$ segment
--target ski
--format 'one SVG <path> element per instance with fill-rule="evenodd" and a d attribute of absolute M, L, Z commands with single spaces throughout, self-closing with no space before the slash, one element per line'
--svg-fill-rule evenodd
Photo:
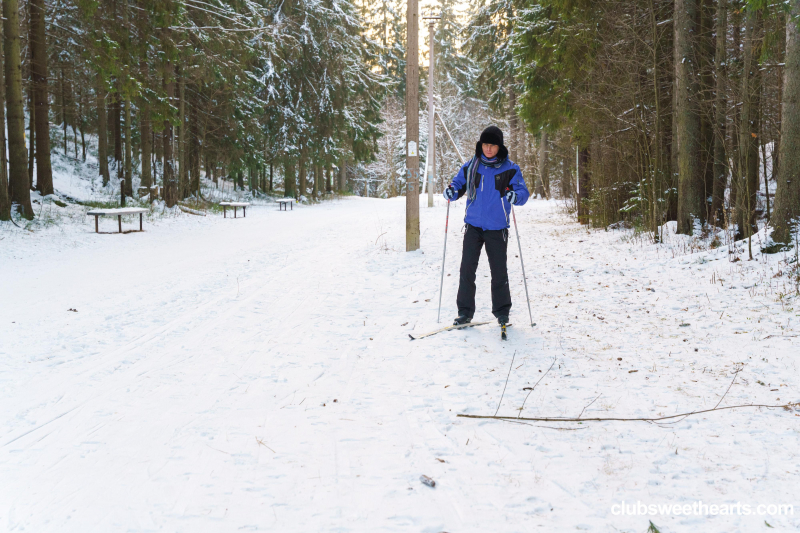
<path fill-rule="evenodd" d="M 419 339 L 431 336 L 444 331 L 461 329 L 469 327 L 484 325 L 490 323 L 490 321 L 483 322 L 472 322 L 464 324 L 458 325 L 451 325 L 440 329 L 416 336 L 409 334 L 410 339 L 413 340 Z"/>
<path fill-rule="evenodd" d="M 501 340 L 507 340 L 507 334 L 506 327 L 511 324 L 501 324 Z"/>

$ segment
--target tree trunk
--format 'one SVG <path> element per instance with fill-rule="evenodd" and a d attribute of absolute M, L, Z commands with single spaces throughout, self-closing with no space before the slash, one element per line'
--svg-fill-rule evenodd
<path fill-rule="evenodd" d="M 702 222 L 706 223 L 710 217 L 713 193 L 714 175 L 714 133 L 715 118 L 713 105 L 714 101 L 713 97 L 715 86 L 714 74 L 715 44 L 712 36 L 714 32 L 714 8 L 711 0 L 701 0 L 698 11 L 698 35 L 694 46 L 698 59 L 697 72 L 700 92 L 697 96 L 698 100 L 700 123 L 700 180 L 698 187 L 701 198 L 701 209 L 699 215 Z"/>
<path fill-rule="evenodd" d="M 27 164 L 27 152 L 25 141 L 20 47 L 19 12 L 18 0 L 3 0 L 3 14 L 5 70 L 6 95 L 9 156 L 9 177 L 11 202 L 19 205 L 22 215 L 29 220 L 33 219 L 34 215 L 30 198 L 30 189 Z"/>
<path fill-rule="evenodd" d="M 274 163 L 270 162 L 269 167 L 269 192 L 272 193 L 274 189 L 273 187 L 274 185 L 273 164 Z"/>
<path fill-rule="evenodd" d="M 74 87 L 71 83 L 70 87 L 71 105 L 70 109 L 71 121 L 71 126 L 73 133 L 74 147 L 75 159 L 78 160 L 78 142 L 76 102 L 74 88 Z"/>
<path fill-rule="evenodd" d="M 0 127 L 0 220 L 5 221 L 10 219 L 11 200 L 9 194 L 8 171 L 8 165 L 6 147 L 6 136 L 5 127 Z M 0 35 L 0 125 L 5 125 L 5 90 L 3 46 L 3 39 Z"/>
<path fill-rule="evenodd" d="M 131 107 L 131 102 L 130 98 L 126 96 L 124 103 L 125 107 L 125 149 L 124 172 L 125 180 L 124 185 L 125 195 L 131 197 L 133 196 L 132 177 L 132 126 L 131 122 L 132 118 Z"/>
<path fill-rule="evenodd" d="M 740 150 L 739 139 L 741 106 L 736 94 L 731 94 L 731 100 L 730 104 L 734 111 L 730 125 L 732 129 L 728 136 L 728 160 L 732 166 L 730 170 L 729 199 L 729 210 L 730 216 L 727 223 L 735 223 L 735 210 L 738 203 L 737 196 L 739 192 L 740 158 L 739 154 Z M 741 48 L 741 19 L 742 9 L 732 9 L 731 14 L 731 20 L 733 39 L 732 56 L 728 62 L 728 76 L 732 80 L 730 85 L 734 85 L 733 80 L 741 77 L 742 68 Z"/>
<path fill-rule="evenodd" d="M 188 166 L 186 163 L 186 153 L 185 146 L 186 137 L 185 133 L 186 129 L 185 100 L 185 80 L 181 69 L 177 69 L 177 74 L 179 82 L 179 117 L 178 140 L 178 158 L 179 180 L 179 193 L 181 199 L 185 199 L 188 195 Z"/>
<path fill-rule="evenodd" d="M 761 10 L 747 7 L 746 29 L 743 56 L 744 61 L 742 76 L 742 100 L 739 136 L 740 175 L 737 179 L 739 191 L 737 195 L 737 213 L 738 233 L 743 237 L 749 237 L 756 229 L 756 220 L 755 213 L 758 183 L 759 159 L 759 142 L 758 135 L 760 127 L 760 102 L 761 76 L 758 61 L 761 51 L 760 43 L 762 22 L 761 24 Z"/>
<path fill-rule="evenodd" d="M 78 103 L 79 101 L 78 112 L 78 120 L 80 132 L 81 140 L 81 157 L 83 162 L 86 162 L 86 153 L 85 130 L 84 100 L 84 93 L 82 88 L 79 92 Z"/>
<path fill-rule="evenodd" d="M 67 101 L 64 76 L 64 64 L 61 62 L 59 70 L 59 92 L 61 96 L 61 119 L 63 130 L 63 144 L 64 154 L 66 157 L 68 153 L 67 138 L 67 128 L 68 124 L 66 111 L 67 107 Z"/>
<path fill-rule="evenodd" d="M 727 0 L 718 0 L 716 27 L 716 40 L 715 61 L 716 79 L 715 114 L 714 158 L 711 213 L 709 222 L 718 227 L 724 220 L 723 210 L 728 171 L 727 155 L 725 146 L 726 128 L 726 109 L 727 105 L 726 92 L 727 71 L 726 64 L 727 59 L 726 52 L 727 20 Z"/>
<path fill-rule="evenodd" d="M 307 193 L 308 184 L 307 183 L 307 148 L 305 144 L 301 147 L 298 167 L 299 189 L 298 197 L 300 198 L 304 197 Z M 314 192 L 313 196 L 316 197 L 316 178 L 315 181 Z"/>
<path fill-rule="evenodd" d="M 321 191 L 320 185 L 322 172 L 320 164 L 315 164 L 313 168 L 313 178 L 314 182 L 313 185 L 313 195 L 315 199 L 319 199 L 320 189 Z"/>
<path fill-rule="evenodd" d="M 159 170 L 161 173 L 161 185 L 163 188 L 163 138 L 162 140 L 163 130 L 156 132 L 153 126 L 153 122 L 151 121 L 152 141 L 153 159 L 153 165 L 152 169 L 153 175 L 153 184 L 158 186 L 159 180 Z"/>
<path fill-rule="evenodd" d="M 539 173 L 540 181 L 537 193 L 541 194 L 542 198 L 549 198 L 549 182 L 548 155 L 547 151 L 548 137 L 547 132 L 543 131 L 541 135 L 541 140 L 539 150 Z"/>
<path fill-rule="evenodd" d="M 591 185 L 589 169 L 590 159 L 590 149 L 588 146 L 580 150 L 579 157 L 579 163 L 577 171 L 578 175 L 579 190 L 578 199 L 578 219 L 581 224 L 589 224 L 589 215 L 587 202 L 589 198 L 590 187 Z"/>
<path fill-rule="evenodd" d="M 284 164 L 284 197 L 291 198 L 296 196 L 296 186 L 295 165 L 293 161 L 287 160 Z"/>
<path fill-rule="evenodd" d="M 663 219 L 664 206 L 663 204 L 665 184 L 670 183 L 670 158 L 666 156 L 669 150 L 667 145 L 670 137 L 667 133 L 665 108 L 669 108 L 669 101 L 663 95 L 669 91 L 662 91 L 663 79 L 663 73 L 661 68 L 662 58 L 662 41 L 663 37 L 659 30 L 660 23 L 655 1 L 652 0 L 650 13 L 652 37 L 654 43 L 652 57 L 653 94 L 655 111 L 654 119 L 655 123 L 653 145 L 653 165 L 652 184 L 650 192 L 650 207 L 647 221 L 656 239 L 660 239 L 659 232 Z M 668 202 L 672 195 L 667 195 Z"/>
<path fill-rule="evenodd" d="M 395 174 L 393 166 L 393 155 L 391 138 L 388 134 L 386 137 L 386 147 L 385 152 L 386 162 L 385 160 L 387 174 L 386 178 L 390 183 L 390 188 L 389 197 L 394 197 L 398 194 L 396 174 Z"/>
<path fill-rule="evenodd" d="M 122 97 L 119 92 L 119 79 L 114 80 L 114 92 L 112 93 L 111 114 L 111 120 L 114 131 L 112 132 L 114 136 L 114 168 L 118 178 L 122 178 L 122 101 Z"/>
<path fill-rule="evenodd" d="M 789 243 L 793 241 L 792 232 L 798 230 L 797 226 L 800 216 L 800 27 L 800 0 L 790 0 L 790 12 L 786 22 L 786 47 L 782 102 L 781 138 L 777 179 L 777 188 L 774 200 L 774 209 L 772 217 L 773 232 L 771 237 L 775 242 Z"/>
<path fill-rule="evenodd" d="M 27 89 L 28 131 L 28 176 L 29 186 L 31 190 L 35 189 L 34 177 L 36 145 L 35 102 L 35 86 L 33 79 L 34 47 L 30 44 L 36 41 L 35 30 L 35 25 L 31 15 L 33 11 L 29 1 L 28 12 L 28 49 L 27 78 L 28 82 Z"/>
<path fill-rule="evenodd" d="M 200 141 L 198 128 L 199 124 L 197 109 L 196 105 L 190 105 L 190 125 L 189 129 L 190 139 L 189 149 L 190 161 L 191 187 L 191 193 L 200 198 Z"/>
<path fill-rule="evenodd" d="M 561 191 L 561 195 L 562 199 L 570 198 L 572 193 L 571 180 L 570 163 L 570 159 L 566 157 L 562 157 L 562 164 Z"/>
<path fill-rule="evenodd" d="M 782 70 L 777 77 L 777 100 L 776 104 L 777 110 L 777 116 L 774 122 L 775 132 L 774 142 L 771 153 L 772 165 L 772 171 L 771 173 L 773 180 L 777 180 L 777 176 L 779 175 L 781 134 L 782 128 L 782 108 L 783 86 L 785 78 L 785 74 Z M 774 30 L 778 33 L 777 56 L 785 59 L 786 53 L 786 38 L 787 34 L 786 21 L 786 13 L 779 15 L 777 28 Z"/>
<path fill-rule="evenodd" d="M 36 137 L 35 131 L 35 101 L 33 84 L 29 79 L 27 95 L 29 116 L 28 119 L 28 165 L 27 170 L 29 186 L 31 190 L 35 189 L 34 177 L 35 161 L 36 145 L 35 141 Z"/>
<path fill-rule="evenodd" d="M 758 136 L 760 143 L 761 157 L 764 180 L 765 204 L 765 216 L 768 224 L 770 220 L 770 212 L 769 177 L 767 166 L 766 143 L 766 127 L 765 120 L 760 121 L 760 130 Z M 766 96 L 763 85 L 760 101 L 761 105 L 760 115 L 763 119 L 767 114 L 766 107 Z"/>
<path fill-rule="evenodd" d="M 675 0 L 675 14 L 674 18 L 675 36 L 675 83 L 676 101 L 675 114 L 677 139 L 678 187 L 678 204 L 677 233 L 692 235 L 695 219 L 702 218 L 702 187 L 703 171 L 700 158 L 700 119 L 696 105 L 698 96 L 698 79 L 692 46 L 692 37 L 696 34 L 697 28 L 698 9 L 697 0 Z"/>
<path fill-rule="evenodd" d="M 124 178 L 123 171 L 124 173 L 122 162 L 123 158 L 122 125 L 122 100 L 120 92 L 120 82 L 117 78 L 115 81 L 115 88 L 113 93 L 112 114 L 113 127 L 114 147 L 114 167 L 118 178 Z"/>
<path fill-rule="evenodd" d="M 341 195 L 345 192 L 346 182 L 346 174 L 347 160 L 343 155 L 340 161 L 338 191 Z"/>
<path fill-rule="evenodd" d="M 98 119 L 98 155 L 99 175 L 102 176 L 103 185 L 106 186 L 110 180 L 110 176 L 108 162 L 108 150 L 107 141 L 108 137 L 107 126 L 107 119 L 105 99 L 106 95 L 105 84 L 100 73 L 98 71 L 97 76 L 96 103 Z"/>
<path fill-rule="evenodd" d="M 152 135 L 150 129 L 151 126 L 149 114 L 149 104 L 143 97 L 141 101 L 139 115 L 141 142 L 142 151 L 141 160 L 141 187 L 151 187 L 153 183 L 152 176 L 151 162 L 152 152 Z"/>
<path fill-rule="evenodd" d="M 178 191 L 175 173 L 175 165 L 173 155 L 174 132 L 172 123 L 169 119 L 165 120 L 163 135 L 163 150 L 164 160 L 163 169 L 164 199 L 167 207 L 173 207 L 177 204 L 178 198 Z M 164 81 L 167 99 L 172 105 L 175 95 L 175 89 L 173 75 L 173 67 L 171 62 L 168 60 L 165 66 Z"/>

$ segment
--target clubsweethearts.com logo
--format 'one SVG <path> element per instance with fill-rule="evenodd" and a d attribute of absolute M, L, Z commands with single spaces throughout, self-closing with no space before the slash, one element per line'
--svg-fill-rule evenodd
<path fill-rule="evenodd" d="M 611 506 L 611 514 L 617 516 L 652 516 L 661 515 L 684 516 L 747 515 L 765 516 L 794 515 L 793 504 L 758 504 L 754 505 L 740 502 L 733 504 L 710 504 L 697 501 L 690 503 L 684 503 L 646 504 L 640 501 L 634 503 L 622 501 Z"/>

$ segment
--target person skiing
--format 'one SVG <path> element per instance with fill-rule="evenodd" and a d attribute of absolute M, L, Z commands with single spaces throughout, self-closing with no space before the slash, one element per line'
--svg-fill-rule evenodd
<path fill-rule="evenodd" d="M 451 202 L 467 195 L 465 217 L 466 231 L 464 235 L 459 287 L 457 295 L 458 316 L 454 321 L 454 326 L 471 322 L 475 311 L 476 273 L 482 248 L 485 243 L 491 274 L 492 313 L 503 327 L 508 323 L 509 313 L 512 306 L 507 271 L 507 251 L 509 220 L 511 205 L 524 205 L 530 196 L 519 166 L 508 158 L 508 151 L 503 142 L 503 133 L 497 126 L 489 126 L 481 134 L 473 157 L 461 167 L 458 173 L 444 192 L 445 198 Z"/>

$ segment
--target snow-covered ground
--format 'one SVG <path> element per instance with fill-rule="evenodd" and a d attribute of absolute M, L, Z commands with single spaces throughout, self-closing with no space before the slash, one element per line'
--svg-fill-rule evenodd
<path fill-rule="evenodd" d="M 96 236 L 90 219 L 28 232 L 5 227 L 0 235 L 0 527 L 10 531 L 423 531 L 645 531 L 652 522 L 661 532 L 793 530 L 800 528 L 800 411 L 764 408 L 718 411 L 658 425 L 640 422 L 524 423 L 456 418 L 457 413 L 493 415 L 502 415 L 521 416 L 650 417 L 715 407 L 730 386 L 721 404 L 783 404 L 800 400 L 798 304 L 790 281 L 774 275 L 783 267 L 784 253 L 731 263 L 726 248 L 694 254 L 677 235 L 658 247 L 625 231 L 588 231 L 565 217 L 555 202 L 533 201 L 518 211 L 536 328 L 529 327 L 514 233 L 508 250 L 515 322 L 505 343 L 493 324 L 412 341 L 407 334 L 435 329 L 445 207 L 422 208 L 422 251 L 404 252 L 404 201 L 352 198 L 279 213 L 276 207 L 253 207 L 244 219 L 182 216 L 147 220 L 144 233 Z M 621 515 L 619 504 L 692 504 L 700 499 L 704 505 L 752 505 L 751 515 Z M 463 202 L 451 209 L 442 321 L 449 322 L 455 314 Z M 490 319 L 489 271 L 484 257 L 478 273 L 478 319 Z M 757 505 L 795 505 L 791 516 L 757 515 Z M 421 474 L 437 481 L 434 489 L 420 483 Z"/>

